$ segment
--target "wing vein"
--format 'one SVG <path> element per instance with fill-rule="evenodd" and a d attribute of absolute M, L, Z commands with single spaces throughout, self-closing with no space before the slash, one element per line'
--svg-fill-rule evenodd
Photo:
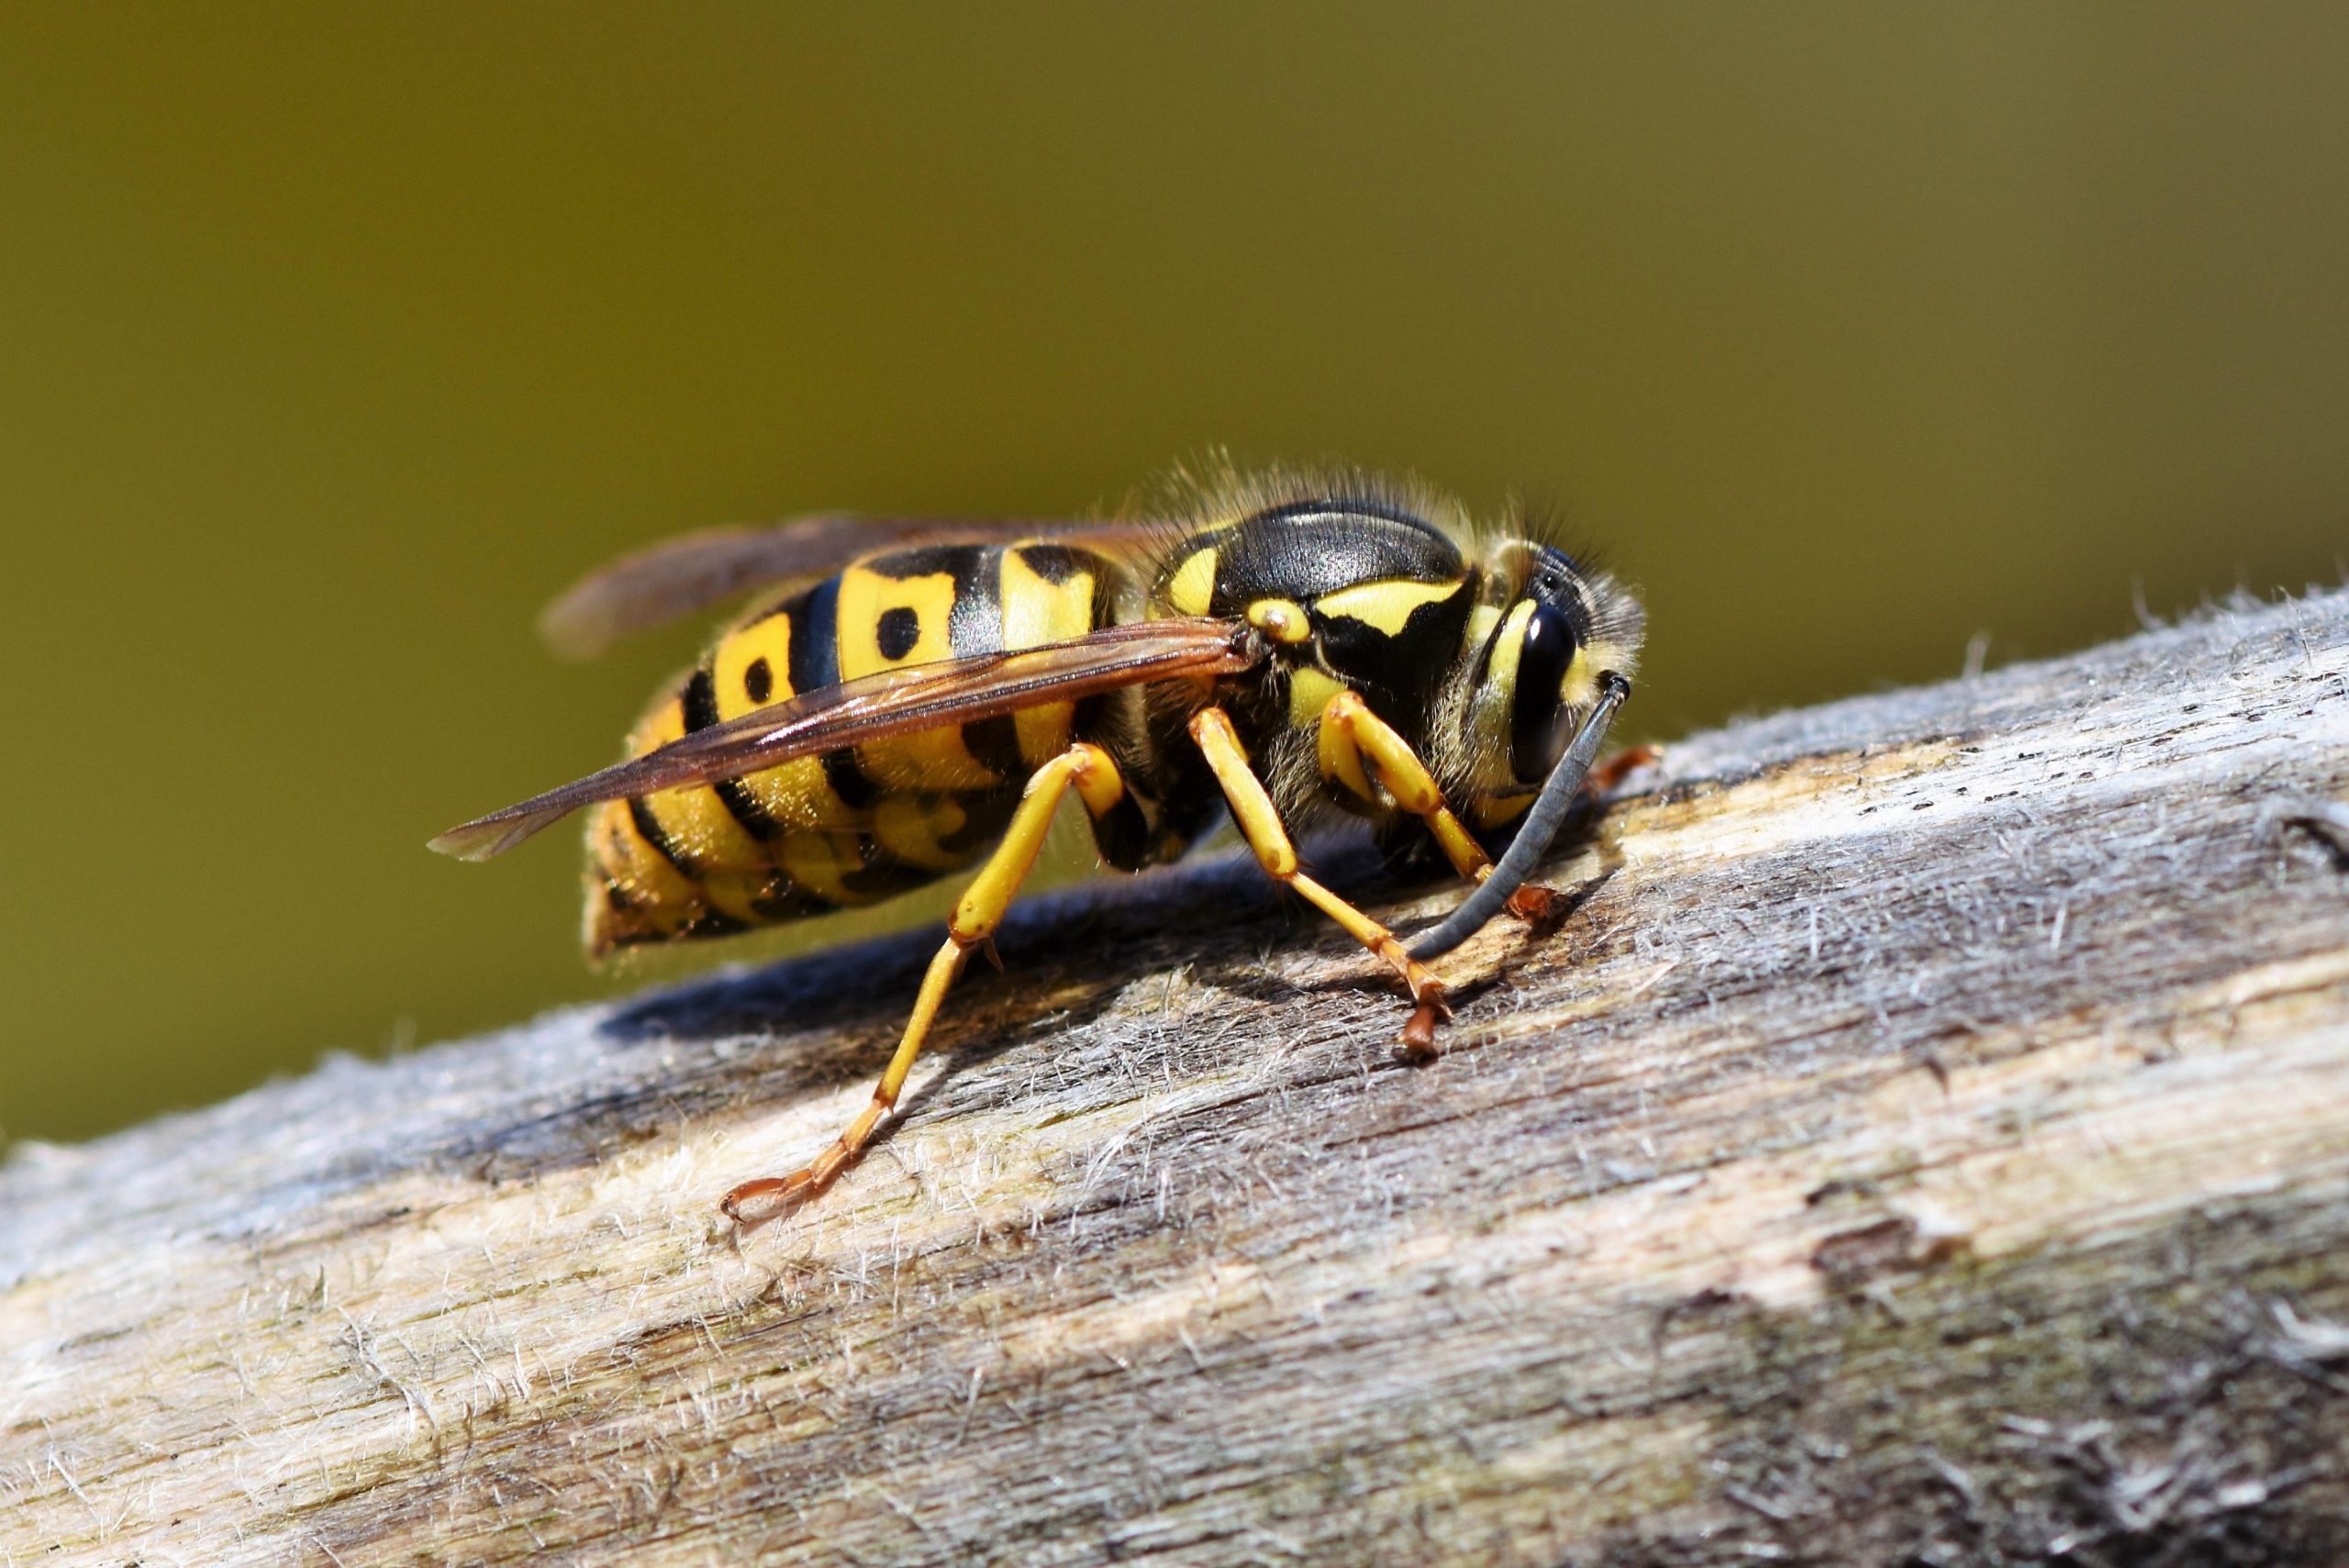
<path fill-rule="evenodd" d="M 1209 678 L 1250 669 L 1266 656 L 1261 638 L 1237 622 L 1186 617 L 1109 627 L 1072 640 L 906 667 L 819 689 L 697 731 L 598 773 L 450 829 L 429 841 L 430 849 L 465 860 L 482 860 L 498 854 L 582 806 L 733 778 L 793 761 L 884 739 L 1131 686 L 1181 678 Z"/>

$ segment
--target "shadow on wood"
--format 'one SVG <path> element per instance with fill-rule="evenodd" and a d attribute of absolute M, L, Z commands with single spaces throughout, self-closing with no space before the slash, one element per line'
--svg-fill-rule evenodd
<path fill-rule="evenodd" d="M 827 1198 L 746 1238 L 718 1222 L 713 1200 L 736 1179 L 794 1163 L 837 1130 L 885 1055 L 930 938 L 918 933 L 369 1064 L 352 1061 L 82 1148 L 22 1148 L 0 1176 L 0 1551 L 7 1562 L 2084 1562 L 2341 1561 L 2349 1542 L 2349 883 L 2325 826 L 2349 785 L 2349 594 L 2229 610 L 2075 658 L 1747 723 L 1684 742 L 1550 876 L 1602 884 L 1546 940 L 1499 924 L 1442 963 L 1465 996 L 1437 1065 L 1397 1067 L 1389 1044 L 1406 1007 L 1372 962 L 1227 865 L 1045 901 L 1007 936 L 1010 974 L 958 992 L 904 1124 Z M 1384 912 L 1409 927 L 1458 896 L 1438 885 L 1390 889 Z"/>

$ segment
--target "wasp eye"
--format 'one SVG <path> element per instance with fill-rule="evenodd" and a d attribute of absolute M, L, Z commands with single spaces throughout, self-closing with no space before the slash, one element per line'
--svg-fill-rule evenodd
<path fill-rule="evenodd" d="M 1531 784 L 1547 777 L 1563 755 L 1571 733 L 1570 712 L 1562 699 L 1562 685 L 1579 647 L 1569 615 L 1560 606 L 1536 602 L 1526 625 L 1517 663 L 1511 716 L 1511 768 L 1519 781 Z"/>

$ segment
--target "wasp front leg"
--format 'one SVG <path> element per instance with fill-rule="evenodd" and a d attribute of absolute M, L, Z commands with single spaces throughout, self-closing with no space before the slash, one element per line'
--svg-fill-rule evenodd
<path fill-rule="evenodd" d="M 1407 1052 L 1420 1056 L 1432 1050 L 1436 1022 L 1449 1015 L 1442 985 L 1433 973 L 1408 955 L 1388 929 L 1301 872 L 1295 847 L 1267 791 L 1253 771 L 1230 717 L 1221 708 L 1210 706 L 1194 716 L 1188 728 L 1222 789 L 1236 824 L 1264 871 L 1331 917 L 1366 948 L 1394 967 L 1408 987 L 1416 1006 L 1399 1039 Z"/>
<path fill-rule="evenodd" d="M 1436 781 L 1407 740 L 1374 711 L 1358 692 L 1348 688 L 1332 695 L 1322 710 L 1316 736 L 1320 773 L 1365 801 L 1378 802 L 1370 780 L 1373 775 L 1399 809 L 1419 818 L 1460 875 L 1479 884 L 1491 873 L 1493 862 L 1447 804 Z M 1532 924 L 1551 915 L 1558 895 L 1531 883 L 1509 896 L 1509 912 Z"/>
<path fill-rule="evenodd" d="M 784 1205 L 820 1190 L 858 1157 L 895 1105 L 945 997 L 974 950 L 988 944 L 1042 849 L 1055 810 L 1073 786 L 1089 813 L 1097 818 L 1111 813 L 1125 796 L 1124 782 L 1110 756 L 1097 746 L 1079 742 L 1032 773 L 1005 837 L 961 897 L 949 921 L 949 935 L 929 965 L 899 1045 L 862 1112 L 810 1165 L 784 1176 L 760 1178 L 734 1187 L 720 1203 L 729 1218 L 745 1224 L 772 1217 Z M 746 1214 L 744 1206 L 756 1203 L 760 1212 Z"/>

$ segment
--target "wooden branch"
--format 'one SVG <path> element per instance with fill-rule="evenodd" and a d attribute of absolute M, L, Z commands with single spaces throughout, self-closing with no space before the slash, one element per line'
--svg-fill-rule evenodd
<path fill-rule="evenodd" d="M 376 1062 L 350 1061 L 82 1148 L 22 1148 L 0 1177 L 0 1554 L 7 1563 L 868 1562 L 2193 1562 L 2349 1560 L 2349 867 L 2337 802 L 2349 786 L 2349 594 L 2228 610 L 2076 658 L 1743 724 L 1681 743 L 1551 878 L 1589 894 L 1550 938 L 1497 926 L 1442 965 L 1463 987 L 1446 1058 L 1420 1070 L 1390 1060 L 1404 1006 L 1372 962 L 1228 863 L 1040 903 L 1005 938 L 1008 979 L 974 973 L 894 1136 L 816 1207 L 739 1240 L 715 1216 L 718 1193 L 816 1150 L 856 1106 L 894 1038 L 931 934 L 918 933 Z M 1459 895 L 1430 884 L 1368 894 L 1408 928 Z"/>

